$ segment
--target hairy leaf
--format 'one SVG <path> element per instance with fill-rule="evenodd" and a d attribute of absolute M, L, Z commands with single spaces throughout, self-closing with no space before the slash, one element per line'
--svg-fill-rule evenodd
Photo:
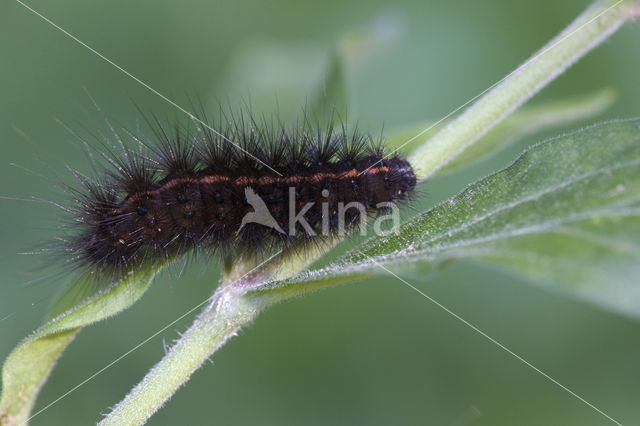
<path fill-rule="evenodd" d="M 113 286 L 92 292 L 92 296 L 79 300 L 66 291 L 53 310 L 55 316 L 50 317 L 49 321 L 27 338 L 11 352 L 2 369 L 2 394 L 0 398 L 0 424 L 4 426 L 22 424 L 27 421 L 39 390 L 51 371 L 59 355 L 83 326 L 102 320 L 127 308 L 137 301 L 147 289 L 159 267 L 141 269 Z M 87 288 L 95 288 L 95 280 L 89 275 L 83 275 L 70 284 L 69 288 L 76 294 L 83 294 Z"/>
<path fill-rule="evenodd" d="M 631 316 L 640 316 L 640 160 L 640 120 L 627 120 L 597 125 L 535 145 L 526 151 L 508 167 L 470 185 L 459 194 L 405 223 L 393 234 L 372 238 L 334 264 L 324 269 L 301 273 L 293 278 L 270 283 L 255 290 L 256 297 L 270 297 L 269 293 L 279 292 L 281 298 L 375 274 L 386 273 L 430 273 L 451 260 L 475 259 L 517 272 L 551 288 Z"/>

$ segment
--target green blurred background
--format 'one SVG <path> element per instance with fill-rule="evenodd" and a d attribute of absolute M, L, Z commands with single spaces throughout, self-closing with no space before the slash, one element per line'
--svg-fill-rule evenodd
<path fill-rule="evenodd" d="M 215 113 L 217 102 L 237 104 L 239 99 L 249 99 L 258 111 L 275 111 L 277 102 L 283 117 L 293 115 L 326 72 L 326 60 L 342 35 L 374 25 L 388 42 L 360 64 L 350 79 L 350 118 L 356 117 L 360 128 L 377 132 L 443 116 L 505 75 L 558 32 L 587 5 L 587 1 L 342 1 L 182 1 L 93 2 L 32 0 L 30 5 L 159 91 L 186 106 L 189 98 L 200 97 Z M 340 424 L 459 425 L 608 424 L 602 416 L 396 280 L 384 276 L 316 294 L 271 308 L 229 343 L 152 419 L 149 424 Z M 82 133 L 105 132 L 104 115 L 118 125 L 134 127 L 139 116 L 133 103 L 164 116 L 180 116 L 171 106 L 15 2 L 5 0 L 0 15 L 0 196 L 25 198 L 32 196 L 61 200 L 58 182 L 73 182 L 64 165 L 88 171 L 87 161 L 73 138 L 57 120 Z M 477 265 L 457 263 L 434 277 L 412 277 L 415 285 L 624 424 L 640 424 L 640 338 L 639 323 L 544 290 L 522 278 Z M 62 357 L 40 396 L 36 408 L 41 408 L 207 297 L 217 284 L 218 267 L 191 265 L 180 279 L 165 272 L 129 311 L 83 330 Z M 17 254 L 40 247 L 56 235 L 62 215 L 51 205 L 0 199 L 0 358 L 4 359 L 19 341 L 39 325 L 53 296 L 68 278 L 47 280 L 50 269 L 32 272 L 40 257 Z M 607 86 L 618 88 L 619 102 L 599 119 L 639 116 L 640 104 L 640 28 L 627 26 L 557 80 L 532 101 L 579 94 Z M 133 386 L 164 353 L 163 342 L 170 342 L 193 320 L 190 315 L 35 418 L 33 425 L 77 425 L 95 422 Z M 424 209 L 458 191 L 467 182 L 507 164 L 523 147 L 567 128 L 526 139 L 489 161 L 452 175 L 431 180 L 424 187 Z M 97 112 L 86 92 L 96 99 L 103 113 Z"/>

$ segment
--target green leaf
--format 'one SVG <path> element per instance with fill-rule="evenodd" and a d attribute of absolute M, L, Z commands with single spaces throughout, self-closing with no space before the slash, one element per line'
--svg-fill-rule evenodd
<path fill-rule="evenodd" d="M 508 117 L 494 128 L 485 136 L 470 146 L 441 169 L 440 173 L 444 173 L 487 159 L 514 142 L 529 135 L 548 129 L 564 126 L 597 116 L 612 106 L 617 98 L 617 94 L 614 88 L 605 88 L 588 94 L 561 99 L 524 107 Z"/>
<path fill-rule="evenodd" d="M 11 352 L 2 369 L 2 394 L 0 398 L 0 424 L 4 426 L 22 424 L 28 421 L 36 396 L 50 373 L 58 357 L 81 328 L 86 325 L 102 320 L 127 308 L 137 301 L 148 288 L 153 278 L 162 266 L 155 266 L 139 270 L 117 283 L 107 288 L 98 289 L 94 276 L 87 274 L 80 276 L 69 285 L 55 305 L 47 323 L 30 335 Z M 87 290 L 93 293 L 87 298 Z"/>
<path fill-rule="evenodd" d="M 466 259 L 480 260 L 514 271 L 556 290 L 631 316 L 640 316 L 640 157 L 640 120 L 611 122 L 587 128 L 531 147 L 508 167 L 470 185 L 459 194 L 405 223 L 393 234 L 372 238 L 334 264 L 324 269 L 302 273 L 290 279 L 273 282 L 255 290 L 254 297 L 271 298 L 275 292 L 283 299 L 315 289 L 385 272 L 384 268 L 398 274 L 433 272 L 453 260 Z"/>
<path fill-rule="evenodd" d="M 614 88 L 604 88 L 587 94 L 556 100 L 542 102 L 529 106 L 525 106 L 515 112 L 508 117 L 437 172 L 441 174 L 453 171 L 487 159 L 513 143 L 527 136 L 549 129 L 565 126 L 597 116 L 612 106 L 618 96 Z M 449 121 L 444 121 L 436 125 L 432 122 L 426 122 L 398 130 L 387 137 L 385 144 L 389 149 L 400 148 L 404 152 L 411 152 L 444 127 Z M 425 129 L 430 130 L 421 134 Z"/>

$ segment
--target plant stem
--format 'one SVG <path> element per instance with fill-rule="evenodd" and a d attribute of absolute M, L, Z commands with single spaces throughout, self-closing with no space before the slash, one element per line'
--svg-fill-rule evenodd
<path fill-rule="evenodd" d="M 252 300 L 242 297 L 242 291 L 233 286 L 223 286 L 216 291 L 209 304 L 177 342 L 167 353 L 164 358 L 149 371 L 145 377 L 113 410 L 99 425 L 125 425 L 142 424 L 168 400 L 175 391 L 189 380 L 191 374 L 221 346 L 238 331 L 241 326 L 248 323 L 256 316 L 260 309 Z"/>
<path fill-rule="evenodd" d="M 525 63 L 498 83 L 471 107 L 414 153 L 410 159 L 418 174 L 423 177 L 429 176 L 446 164 L 491 128 L 552 80 L 574 62 L 616 30 L 627 20 L 635 18 L 640 12 L 640 1 L 600 0 L 594 3 L 567 28 Z M 159 363 L 154 366 L 143 379 L 111 412 L 100 424 L 104 425 L 137 424 L 143 423 L 165 403 L 178 388 L 188 381 L 193 372 L 244 325 L 252 321 L 261 310 L 279 301 L 321 288 L 317 285 L 308 286 L 300 284 L 294 288 L 287 287 L 286 291 L 261 291 L 259 295 L 251 297 L 245 292 L 257 289 L 270 277 L 275 274 L 282 278 L 293 274 L 308 264 L 308 259 L 298 259 L 295 267 L 282 263 L 282 259 L 275 259 L 258 273 L 221 285 L 212 297 L 211 302 Z M 329 282 L 322 287 L 333 286 L 343 282 Z M 236 277 L 244 267 L 227 277 Z"/>
<path fill-rule="evenodd" d="M 624 22 L 635 18 L 640 12 L 640 2 L 627 0 L 598 0 L 591 5 L 566 28 L 519 67 L 482 94 L 480 98 L 462 114 L 414 152 L 409 159 L 417 174 L 423 180 L 429 177 L 443 167 L 554 79 L 580 58 L 617 30 Z"/>

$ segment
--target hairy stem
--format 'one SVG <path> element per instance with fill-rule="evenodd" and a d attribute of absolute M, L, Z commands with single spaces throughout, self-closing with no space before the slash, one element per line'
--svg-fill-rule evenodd
<path fill-rule="evenodd" d="M 515 70 L 479 96 L 478 100 L 462 114 L 414 152 L 408 159 L 422 180 L 428 178 L 447 164 L 511 113 L 567 69 L 571 65 L 617 30 L 626 21 L 635 19 L 640 12 L 640 2 L 627 0 L 597 0 L 590 6 L 565 29 Z"/>
<path fill-rule="evenodd" d="M 261 309 L 252 300 L 242 297 L 242 292 L 234 286 L 223 286 L 216 291 L 209 304 L 161 361 L 150 370 L 145 377 L 113 410 L 110 415 L 103 420 L 99 425 L 125 425 L 142 424 L 168 400 L 175 391 L 189 380 L 191 374 L 214 352 L 236 333 L 241 326 L 250 322 Z"/>
<path fill-rule="evenodd" d="M 344 283 L 338 280 L 319 284 L 299 284 L 284 291 L 266 289 L 251 294 L 246 291 L 259 289 L 273 274 L 283 278 L 290 276 L 308 265 L 310 259 L 300 259 L 289 264 L 281 256 L 250 274 L 235 278 L 247 268 L 240 268 L 230 272 L 225 282 L 214 294 L 209 305 L 164 357 L 125 398 L 112 411 L 100 424 L 104 425 L 135 424 L 143 423 L 165 403 L 178 388 L 188 381 L 193 372 L 244 325 L 252 321 L 261 310 L 276 302 L 322 288 Z M 521 66 L 498 83 L 460 116 L 415 152 L 410 159 L 419 175 L 425 177 L 432 175 L 557 76 L 578 59 L 618 29 L 626 20 L 633 19 L 640 13 L 640 1 L 600 0 L 595 2 L 561 33 Z"/>

